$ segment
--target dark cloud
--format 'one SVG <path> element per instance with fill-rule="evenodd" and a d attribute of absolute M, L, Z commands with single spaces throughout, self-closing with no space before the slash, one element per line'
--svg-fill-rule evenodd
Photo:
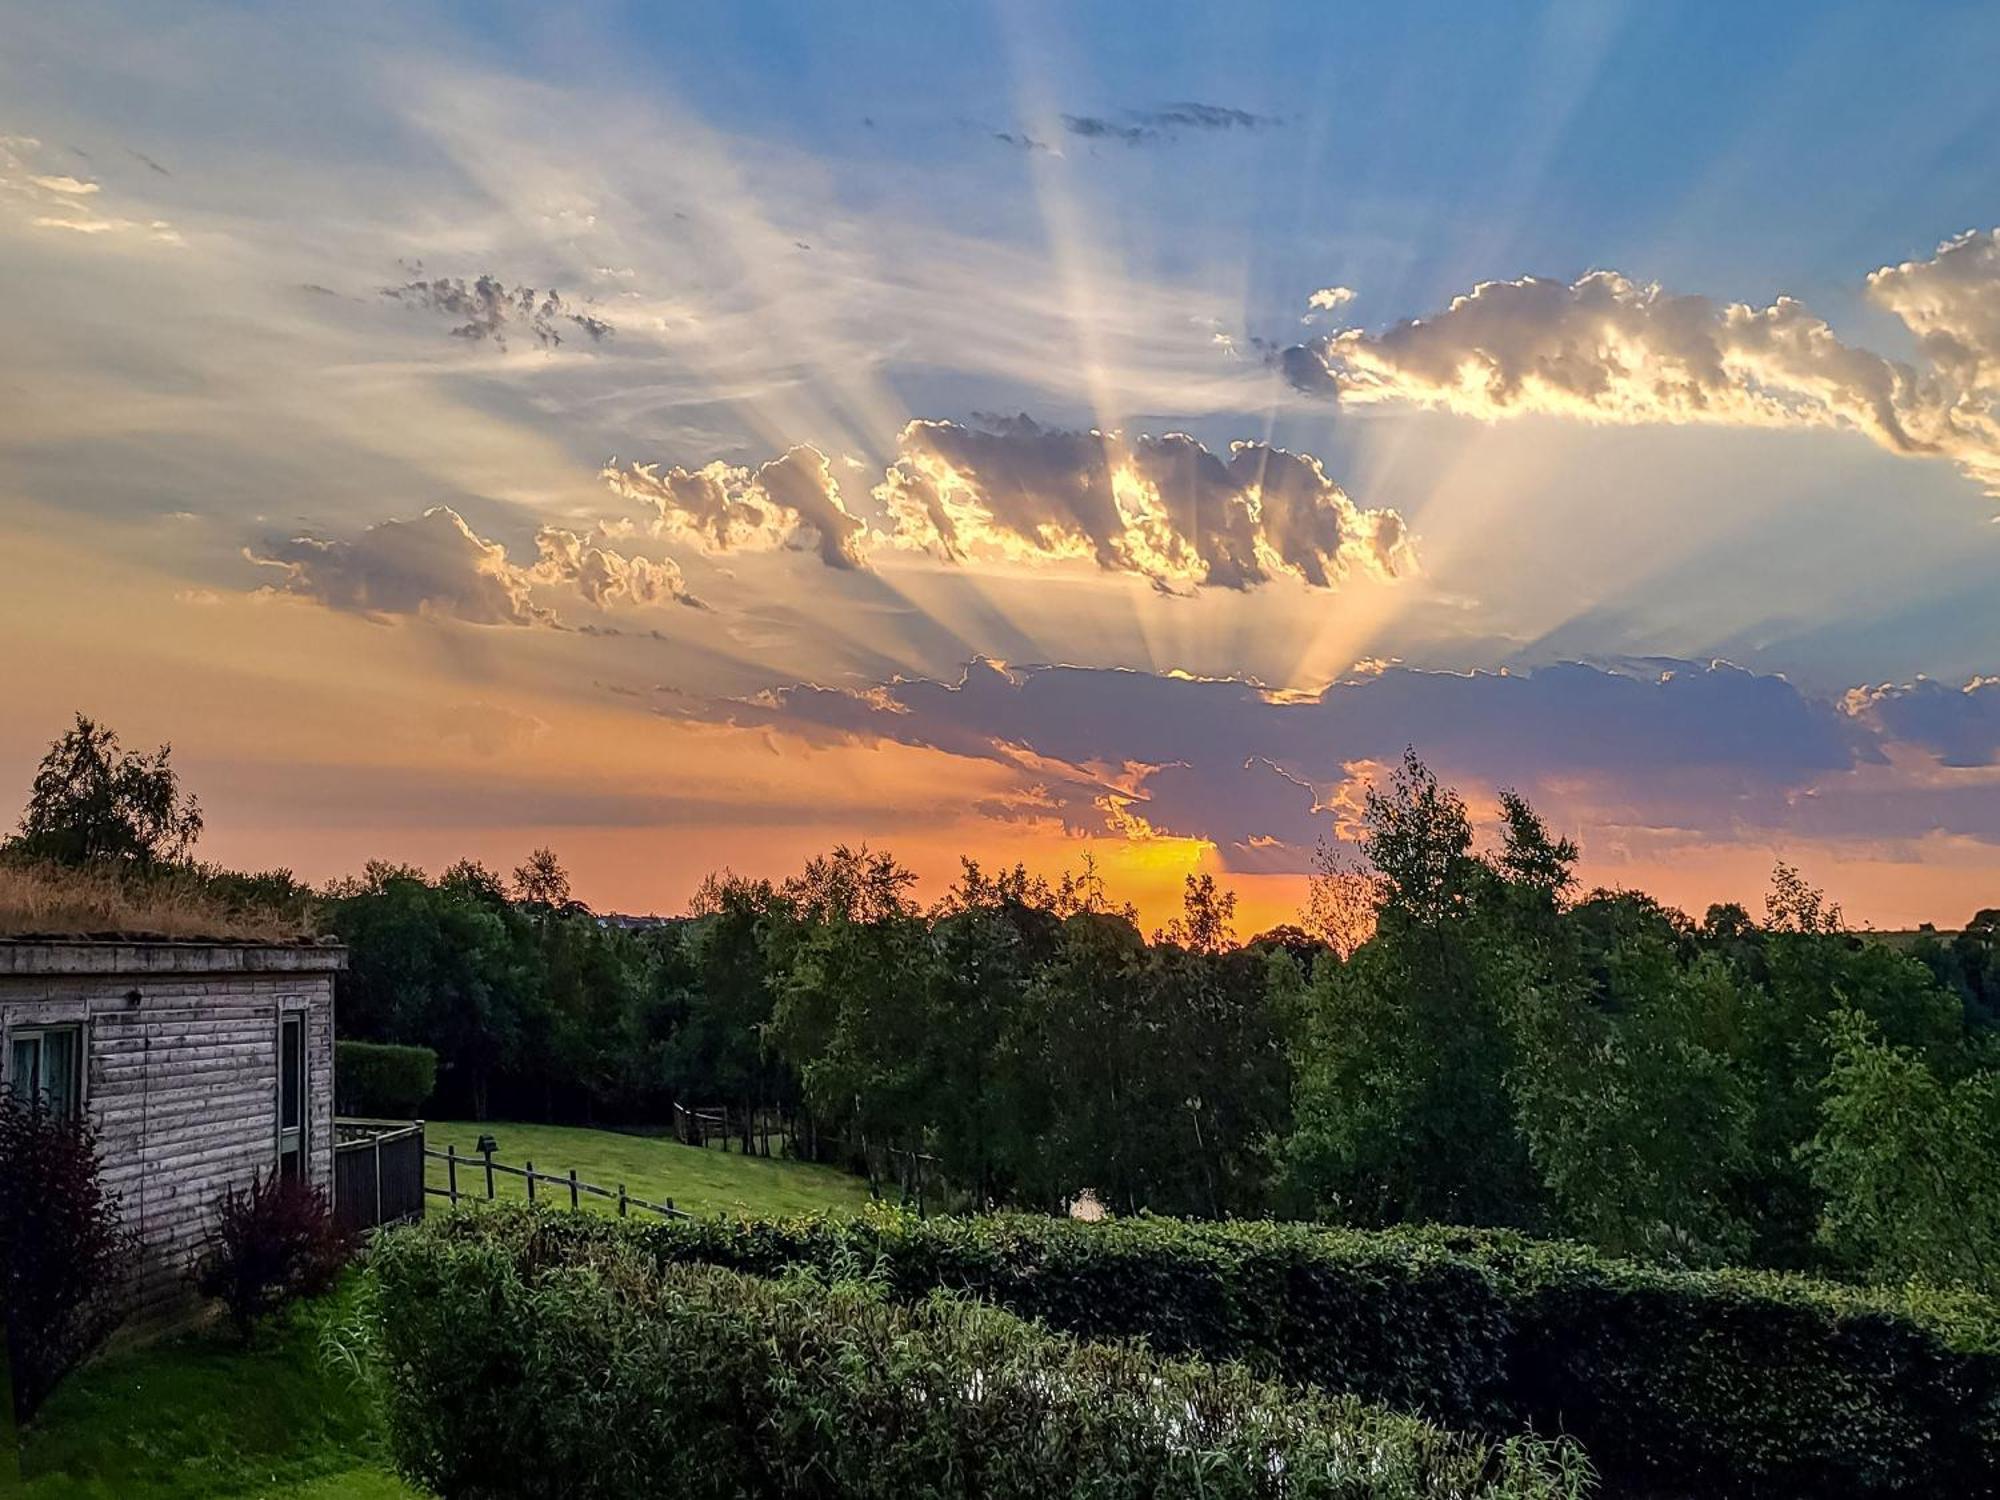
<path fill-rule="evenodd" d="M 2000 678 L 1977 678 L 1962 688 L 1953 688 L 1925 677 L 1910 684 L 1857 689 L 1848 695 L 1847 706 L 1855 717 L 1879 728 L 1889 738 L 1918 745 L 1936 755 L 1948 767 L 1979 767 L 2000 762 Z"/>
<path fill-rule="evenodd" d="M 1061 114 L 1061 124 L 1068 133 L 1085 139 L 1114 141 L 1131 146 L 1171 142 L 1182 131 L 1216 132 L 1257 131 L 1283 123 L 1278 117 L 1258 114 L 1237 108 L 1183 101 L 1146 109 L 1124 109 L 1111 116 Z"/>
<path fill-rule="evenodd" d="M 991 138 L 1002 143 L 1022 150 L 1031 151 L 1049 152 L 1053 149 L 1046 143 L 1023 132 L 997 131 L 990 131 Z"/>
<path fill-rule="evenodd" d="M 474 340 L 490 340 L 505 349 L 509 333 L 529 335 L 543 349 L 561 345 L 566 330 L 583 332 L 594 343 L 601 342 L 616 331 L 610 323 L 565 301 L 554 288 L 543 292 L 527 286 L 510 287 L 490 275 L 481 275 L 468 284 L 463 278 L 416 279 L 399 286 L 381 289 L 386 297 L 460 321 L 450 331 L 453 336 Z"/>
<path fill-rule="evenodd" d="M 1411 744 L 1443 773 L 1479 790 L 1514 784 L 1564 814 L 1695 835 L 1783 825 L 1818 786 L 1884 762 L 1881 734 L 1836 703 L 1811 699 L 1786 680 L 1721 664 L 1639 661 L 1610 666 L 1566 664 L 1518 674 L 1429 672 L 1395 667 L 1346 679 L 1310 696 L 1273 695 L 1252 683 L 1094 668 L 1011 667 L 978 660 L 957 684 L 903 679 L 858 692 L 800 685 L 741 702 L 676 701 L 669 712 L 840 739 L 892 741 L 1010 765 L 1041 788 L 1046 805 L 1074 829 L 1100 832 L 1138 820 L 1155 832 L 1210 839 L 1235 869 L 1305 870 L 1316 841 L 1352 820 L 1367 786 Z"/>

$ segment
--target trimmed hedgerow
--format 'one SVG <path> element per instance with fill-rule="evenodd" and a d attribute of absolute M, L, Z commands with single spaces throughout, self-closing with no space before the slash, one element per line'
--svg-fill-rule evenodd
<path fill-rule="evenodd" d="M 335 1043 L 336 1104 L 341 1113 L 380 1119 L 408 1119 L 416 1117 L 436 1087 L 437 1054 L 427 1047 L 344 1040 Z"/>
<path fill-rule="evenodd" d="M 1765 1273 L 1673 1271 L 1605 1257 L 1582 1247 L 1506 1234 L 1440 1230 L 1362 1232 L 1268 1223 L 1204 1224 L 1146 1217 L 1093 1224 L 1015 1216 L 961 1219 L 872 1214 L 858 1218 L 676 1221 L 647 1226 L 547 1215 L 535 1231 L 547 1254 L 614 1239 L 642 1244 L 656 1263 L 701 1262 L 770 1275 L 797 1264 L 825 1269 L 874 1265 L 899 1301 L 915 1302 L 935 1288 L 967 1292 L 1081 1338 L 1141 1337 L 1162 1353 L 1244 1362 L 1260 1374 L 1414 1411 L 1451 1427 L 1572 1434 L 1584 1444 L 1612 1492 L 1718 1495 L 2000 1496 L 2000 1316 L 1979 1298 L 1902 1296 Z"/>
<path fill-rule="evenodd" d="M 939 1291 L 899 1304 L 877 1284 L 796 1274 L 770 1280 L 700 1264 L 662 1263 L 631 1237 L 544 1234 L 535 1214 L 490 1214 L 384 1236 L 373 1260 L 392 1449 L 409 1477 L 446 1497 L 780 1496 L 905 1497 L 1291 1497 L 1302 1500 L 1578 1500 L 1591 1490 L 1588 1463 L 1575 1445 L 1522 1438 L 1494 1441 L 1455 1434 L 1337 1393 L 1288 1389 L 1237 1365 L 1164 1358 L 1134 1344 L 1092 1344 L 1049 1332 L 988 1305 Z"/>

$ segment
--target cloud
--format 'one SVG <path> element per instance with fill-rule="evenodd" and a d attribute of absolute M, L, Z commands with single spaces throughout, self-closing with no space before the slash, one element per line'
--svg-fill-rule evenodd
<path fill-rule="evenodd" d="M 1020 562 L 1088 557 L 1107 570 L 1134 573 L 1171 592 L 1206 586 L 1243 589 L 1282 575 L 1325 589 L 1354 568 L 1386 578 L 1408 565 L 1408 537 L 1395 511 L 1361 509 L 1326 474 L 1316 458 L 1253 442 L 1234 443 L 1225 458 L 1183 433 L 1154 437 L 1044 428 L 1023 415 L 989 431 L 945 421 L 912 421 L 900 435 L 899 455 L 875 493 L 892 517 L 897 543 L 924 548 L 943 558 L 992 557 Z"/>
<path fill-rule="evenodd" d="M 601 610 L 623 602 L 642 606 L 670 602 L 697 604 L 687 591 L 680 567 L 670 559 L 656 560 L 622 554 L 573 531 L 545 526 L 535 535 L 540 560 L 526 572 L 533 583 L 573 587 L 585 601 Z"/>
<path fill-rule="evenodd" d="M 1084 139 L 1110 140 L 1133 146 L 1171 142 L 1183 130 L 1207 132 L 1256 131 L 1283 123 L 1277 118 L 1236 108 L 1184 101 L 1146 109 L 1120 111 L 1114 116 L 1061 114 L 1060 121 L 1066 132 Z"/>
<path fill-rule="evenodd" d="M 676 466 L 660 474 L 658 464 L 619 465 L 614 458 L 601 475 L 615 493 L 653 508 L 663 532 L 685 536 L 711 552 L 766 551 L 782 548 L 814 550 L 829 567 L 856 569 L 864 566 L 864 521 L 848 511 L 826 455 L 803 444 L 754 469 L 715 462 L 695 471 Z"/>
<path fill-rule="evenodd" d="M 556 612 L 532 597 L 537 588 L 562 589 L 600 610 L 619 604 L 691 603 L 677 564 L 624 555 L 576 533 L 545 526 L 536 535 L 538 561 L 525 567 L 513 564 L 502 544 L 479 537 L 455 510 L 440 505 L 415 520 L 387 519 L 346 540 L 301 536 L 248 550 L 249 559 L 284 575 L 271 591 L 379 620 L 401 616 L 447 618 L 480 625 L 560 625 Z"/>
<path fill-rule="evenodd" d="M 1525 673 L 1444 673 L 1389 666 L 1357 674 L 1310 695 L 1272 695 L 1253 682 L 1079 667 L 1012 667 L 976 660 L 955 685 L 913 678 L 858 691 L 799 685 L 745 700 L 680 700 L 668 712 L 837 740 L 887 741 L 1010 766 L 1074 832 L 1149 830 L 1213 843 L 1234 868 L 1298 872 L 1308 868 L 1317 839 L 1352 824 L 1366 784 L 1412 744 L 1443 773 L 1479 788 L 1519 785 L 1559 816 L 1697 835 L 1783 825 L 1813 789 L 1886 763 L 1887 735 L 1840 704 L 1810 698 L 1784 679 L 1715 664 L 1648 660 L 1602 666 L 1563 664 Z"/>
<path fill-rule="evenodd" d="M 612 324 L 565 301 L 554 288 L 543 292 L 528 286 L 511 287 L 489 275 L 481 275 L 469 284 L 462 278 L 420 279 L 382 290 L 383 296 L 462 321 L 450 330 L 453 336 L 476 341 L 488 339 L 504 350 L 509 331 L 525 331 L 542 348 L 558 347 L 563 342 L 564 324 L 584 333 L 596 344 L 616 332 Z"/>
<path fill-rule="evenodd" d="M 42 142 L 30 136 L 0 136 L 0 203 L 11 203 L 34 229 L 71 233 L 87 237 L 132 236 L 178 246 L 184 241 L 171 222 L 160 218 L 133 218 L 100 209 L 102 183 L 67 173 L 36 170 L 35 159 L 42 153 Z"/>
<path fill-rule="evenodd" d="M 532 603 L 526 575 L 509 561 L 504 546 L 478 537 L 454 510 L 442 506 L 427 510 L 418 520 L 385 520 L 344 541 L 300 536 L 251 553 L 252 560 L 284 572 L 276 591 L 313 600 L 330 608 L 377 618 L 414 615 L 441 616 L 482 625 L 553 623 L 553 613 Z"/>
<path fill-rule="evenodd" d="M 1868 276 L 1867 289 L 1872 300 L 1901 319 L 1919 338 L 1923 352 L 1941 374 L 1965 390 L 2000 390 L 2000 230 L 1969 231 L 1943 243 L 1930 261 L 1908 261 L 1876 270 Z"/>
<path fill-rule="evenodd" d="M 1247 589 L 1281 576 L 1328 589 L 1353 572 L 1389 579 L 1414 566 L 1411 541 L 1397 512 L 1361 508 L 1328 476 L 1316 458 L 1255 442 L 1238 442 L 1223 456 L 1182 433 L 1158 437 L 1048 428 L 1024 416 L 986 419 L 980 427 L 939 420 L 912 420 L 899 435 L 897 456 L 872 491 L 884 521 L 873 527 L 848 509 L 827 456 L 805 445 L 755 469 L 715 462 L 698 469 L 612 462 L 601 473 L 614 492 L 652 508 L 662 532 L 685 537 L 709 552 L 813 549 L 828 566 L 858 570 L 885 548 L 927 552 L 944 561 L 1034 564 L 1087 560 L 1108 571 L 1136 574 L 1168 593 L 1211 587 Z"/>
<path fill-rule="evenodd" d="M 1944 765 L 1955 767 L 1982 767 L 2000 761 L 2000 678 L 1975 678 L 1962 688 L 1952 688 L 1925 677 L 1908 684 L 1853 689 L 1843 702 L 1848 712 L 1886 737 L 1918 745 L 1935 754 Z"/>
<path fill-rule="evenodd" d="M 1354 300 L 1357 295 L 1353 289 L 1342 285 L 1336 285 L 1317 290 L 1310 294 L 1307 302 L 1310 309 L 1325 311 L 1336 310 Z"/>
<path fill-rule="evenodd" d="M 1913 366 L 1843 342 L 1825 322 L 1789 296 L 1761 308 L 1675 293 L 1607 271 L 1594 271 L 1570 283 L 1536 277 L 1482 283 L 1433 316 L 1399 323 L 1378 334 L 1350 327 L 1284 350 L 1277 362 L 1295 387 L 1351 404 L 1400 402 L 1491 420 L 1531 413 L 1607 423 L 1707 423 L 1768 427 L 1839 427 L 1861 432 L 1895 454 L 1948 457 L 1988 490 L 2000 495 L 2000 253 L 1993 233 L 1973 232 L 1944 243 L 1932 260 L 1882 268 L 1868 279 L 1868 294 L 1916 333 L 1926 362 Z"/>

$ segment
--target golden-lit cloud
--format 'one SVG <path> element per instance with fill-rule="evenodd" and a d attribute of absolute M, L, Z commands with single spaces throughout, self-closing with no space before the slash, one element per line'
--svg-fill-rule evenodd
<path fill-rule="evenodd" d="M 1286 349 L 1280 362 L 1294 386 L 1351 404 L 1402 403 L 1488 420 L 1538 414 L 1617 424 L 1715 424 L 1777 428 L 1813 426 L 1856 430 L 1896 454 L 1947 457 L 1991 493 L 2000 493 L 2000 251 L 1993 232 L 1969 232 L 1943 244 L 1933 259 L 1880 269 L 1867 279 L 1868 295 L 1917 334 L 1926 363 L 1914 366 L 1845 342 L 1802 302 L 1786 296 L 1760 307 L 1674 292 L 1609 271 L 1593 271 L 1571 283 L 1536 277 L 1481 283 L 1434 315 L 1398 323 L 1379 333 L 1349 327 Z"/>
<path fill-rule="evenodd" d="M 801 445 L 754 469 L 715 462 L 693 471 L 675 465 L 662 474 L 656 464 L 607 465 L 602 476 L 614 493 L 654 508 L 662 533 L 684 537 L 711 552 L 760 551 L 789 548 L 815 551 L 829 567 L 860 568 L 865 523 L 848 510 L 827 456 L 810 446 Z"/>
<path fill-rule="evenodd" d="M 1048 428 L 1023 416 L 975 426 L 940 420 L 912 420 L 900 431 L 897 456 L 873 491 L 882 519 L 872 526 L 848 509 L 828 458 L 805 445 L 755 469 L 716 462 L 699 469 L 612 463 L 602 474 L 614 493 L 653 508 L 662 534 L 685 538 L 707 552 L 813 549 L 830 566 L 854 569 L 895 550 L 926 552 L 947 563 L 1093 563 L 1107 572 L 1135 575 L 1170 593 L 1209 587 L 1243 590 L 1279 577 L 1327 590 L 1352 571 L 1387 580 L 1411 569 L 1412 542 L 1399 514 L 1358 506 L 1313 457 L 1255 442 L 1239 442 L 1220 455 L 1186 434 L 1141 435 Z"/>

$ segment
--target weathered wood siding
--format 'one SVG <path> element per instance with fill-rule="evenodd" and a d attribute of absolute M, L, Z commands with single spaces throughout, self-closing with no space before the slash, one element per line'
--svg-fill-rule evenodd
<path fill-rule="evenodd" d="M 333 973 L 343 957 L 340 950 L 181 944 L 0 944 L 0 1031 L 25 1025 L 78 1024 L 84 1029 L 85 1109 L 98 1131 L 106 1186 L 121 1197 L 124 1222 L 139 1234 L 143 1260 L 133 1290 L 134 1316 L 141 1320 L 167 1313 L 186 1298 L 185 1272 L 205 1235 L 217 1196 L 277 1167 L 280 1015 L 294 1010 L 306 1013 L 307 1160 L 310 1179 L 331 1191 L 333 1146 Z M 0 1067 L 11 1066 L 11 1049 L 0 1052 Z"/>

